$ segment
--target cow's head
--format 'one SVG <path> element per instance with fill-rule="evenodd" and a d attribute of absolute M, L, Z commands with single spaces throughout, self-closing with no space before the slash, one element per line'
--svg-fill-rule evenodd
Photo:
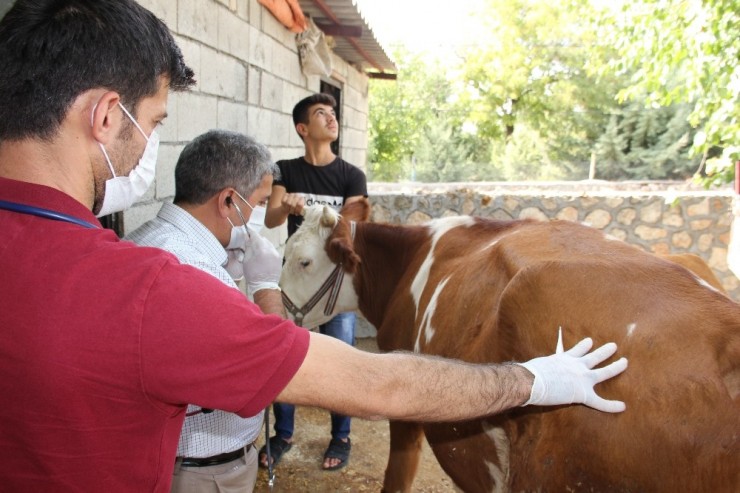
<path fill-rule="evenodd" d="M 337 313 L 358 310 L 358 299 L 353 286 L 353 276 L 361 259 L 353 249 L 352 222 L 368 220 L 369 212 L 369 203 L 365 200 L 349 203 L 339 214 L 329 207 L 317 205 L 304 209 L 304 218 L 300 227 L 289 239 L 285 248 L 285 261 L 280 280 L 283 298 L 289 317 L 304 327 L 315 327 L 330 320 Z"/>

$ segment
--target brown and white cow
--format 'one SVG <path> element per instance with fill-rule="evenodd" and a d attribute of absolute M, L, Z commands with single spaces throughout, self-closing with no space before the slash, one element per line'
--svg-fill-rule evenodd
<path fill-rule="evenodd" d="M 369 204 L 360 201 L 347 207 L 340 216 L 329 208 L 308 208 L 302 227 L 289 239 L 281 284 L 289 306 L 304 306 L 338 264 L 346 277 L 337 293 L 328 288 L 304 318 L 304 326 L 314 326 L 329 318 L 324 313 L 329 296 L 337 300 L 332 312 L 358 310 L 376 327 L 380 350 L 407 350 L 478 362 L 522 361 L 553 352 L 557 328 L 562 327 L 566 348 L 589 335 L 597 346 L 613 340 L 631 365 L 623 375 L 598 385 L 597 390 L 604 398 L 625 400 L 628 410 L 619 414 L 602 413 L 583 406 L 528 407 L 468 422 L 435 424 L 391 422 L 391 450 L 384 482 L 384 492 L 410 491 L 424 434 L 443 469 L 465 492 L 578 492 L 740 492 L 740 306 L 681 266 L 604 235 L 601 231 L 572 222 L 523 220 L 499 221 L 466 216 L 437 219 L 419 227 L 359 222 L 353 227 L 348 219 L 367 219 Z"/>

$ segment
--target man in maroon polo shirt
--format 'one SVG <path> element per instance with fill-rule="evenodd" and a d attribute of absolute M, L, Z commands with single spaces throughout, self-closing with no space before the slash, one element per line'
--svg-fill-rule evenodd
<path fill-rule="evenodd" d="M 475 365 L 405 354 L 370 354 L 299 328 L 275 315 L 265 315 L 236 290 L 156 249 L 138 247 L 101 228 L 96 216 L 126 209 L 145 193 L 153 178 L 158 142 L 156 127 L 165 118 L 169 90 L 187 90 L 195 81 L 165 24 L 132 0 L 18 0 L 0 23 L 0 323 L 4 334 L 0 343 L 0 461 L 3 465 L 2 489 L 9 491 L 169 491 L 179 434 L 188 404 L 251 416 L 274 400 L 322 407 L 353 416 L 431 421 L 463 420 L 519 406 L 582 403 L 607 412 L 620 412 L 625 404 L 601 399 L 593 390 L 594 384 L 620 373 L 626 366 L 624 359 L 596 371 L 590 369 L 615 352 L 613 343 L 588 354 L 589 339 L 570 351 L 519 364 Z"/>

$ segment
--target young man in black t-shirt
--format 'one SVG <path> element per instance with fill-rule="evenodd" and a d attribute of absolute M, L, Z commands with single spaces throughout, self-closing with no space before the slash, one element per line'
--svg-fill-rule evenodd
<path fill-rule="evenodd" d="M 305 152 L 304 157 L 276 162 L 282 175 L 274 181 L 265 219 L 265 225 L 270 228 L 282 225 L 287 218 L 289 236 L 295 232 L 303 218 L 301 214 L 305 206 L 316 204 L 326 204 L 339 211 L 345 204 L 367 197 L 366 177 L 360 169 L 336 156 L 331 149 L 331 145 L 338 137 L 339 124 L 335 114 L 336 100 L 328 94 L 314 94 L 297 103 L 293 111 L 293 119 L 296 130 L 304 142 Z M 351 445 L 350 438 L 350 417 L 332 413 L 331 440 L 324 456 L 323 469 L 334 470 L 344 467 L 348 462 Z M 292 446 L 295 406 L 286 404 L 274 403 L 273 408 L 275 416 L 275 436 L 270 438 L 270 453 L 275 466 Z M 355 313 L 341 313 L 319 327 L 321 333 L 332 336 L 354 346 Z M 267 467 L 266 446 L 260 450 L 260 466 Z"/>

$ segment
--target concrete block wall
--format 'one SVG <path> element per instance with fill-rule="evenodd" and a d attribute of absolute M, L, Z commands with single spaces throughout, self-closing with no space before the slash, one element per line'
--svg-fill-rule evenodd
<path fill-rule="evenodd" d="M 125 232 L 129 232 L 155 216 L 163 202 L 171 201 L 174 196 L 174 168 L 180 151 L 191 139 L 211 129 L 218 128 L 241 132 L 252 136 L 269 147 L 275 160 L 298 157 L 303 154 L 303 145 L 294 128 L 291 115 L 294 104 L 302 98 L 319 91 L 322 78 L 316 75 L 306 76 L 301 71 L 294 34 L 284 27 L 256 0 L 138 0 L 140 4 L 151 11 L 168 25 L 183 53 L 186 62 L 196 73 L 197 85 L 187 93 L 170 93 L 167 119 L 159 131 L 161 140 L 155 184 L 141 201 L 124 213 Z M 342 89 L 340 140 L 342 157 L 366 170 L 367 151 L 368 77 L 338 57 L 333 56 L 333 76 L 323 79 Z M 277 243 L 283 242 L 287 233 L 282 228 L 266 233 Z"/>

